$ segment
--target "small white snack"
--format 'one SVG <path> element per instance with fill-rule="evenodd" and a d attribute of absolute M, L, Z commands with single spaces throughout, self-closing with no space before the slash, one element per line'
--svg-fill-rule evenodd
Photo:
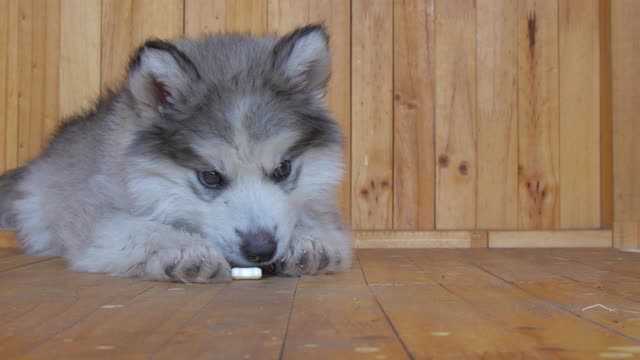
<path fill-rule="evenodd" d="M 257 267 L 251 267 L 249 268 L 232 268 L 231 271 L 232 279 L 237 280 L 261 279 L 262 275 L 262 270 Z"/>

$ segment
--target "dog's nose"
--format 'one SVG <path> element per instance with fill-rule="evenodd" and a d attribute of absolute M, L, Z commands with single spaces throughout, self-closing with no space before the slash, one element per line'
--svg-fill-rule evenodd
<path fill-rule="evenodd" d="M 256 263 L 262 263 L 271 260 L 276 250 L 277 243 L 272 232 L 265 230 L 260 230 L 258 231 L 245 233 L 238 231 L 237 232 L 242 241 L 241 250 L 249 261 Z"/>

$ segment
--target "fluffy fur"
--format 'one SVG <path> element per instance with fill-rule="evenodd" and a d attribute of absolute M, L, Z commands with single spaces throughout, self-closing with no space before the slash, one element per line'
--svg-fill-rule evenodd
<path fill-rule="evenodd" d="M 330 59 L 327 34 L 322 26 L 306 26 L 280 38 L 271 36 L 260 38 L 234 34 L 210 36 L 200 39 L 179 39 L 172 43 L 156 40 L 146 42 L 131 59 L 127 78 L 119 91 L 100 101 L 95 110 L 70 120 L 59 131 L 41 157 L 22 168 L 0 177 L 0 211 L 2 226 L 17 230 L 27 253 L 65 256 L 76 270 L 160 280 L 205 282 L 230 279 L 230 266 L 264 266 L 286 275 L 313 274 L 343 270 L 351 264 L 349 240 L 336 215 L 334 192 L 342 173 L 342 134 L 322 102 L 329 75 Z M 267 234 L 278 244 L 272 257 L 256 264 L 242 251 L 252 234 Z M 214 170 L 224 178 L 224 184 L 214 189 L 201 185 L 197 173 Z M 287 159 L 291 164 L 291 174 L 283 181 L 275 181 L 274 169 Z"/>

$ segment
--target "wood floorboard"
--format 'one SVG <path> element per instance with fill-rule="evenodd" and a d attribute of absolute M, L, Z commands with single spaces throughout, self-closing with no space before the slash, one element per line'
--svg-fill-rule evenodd
<path fill-rule="evenodd" d="M 540 249 L 531 250 L 524 253 L 511 250 L 503 250 L 495 252 L 482 253 L 474 257 L 476 263 L 483 262 L 487 264 L 492 264 L 517 261 L 520 266 L 527 266 L 531 271 L 524 271 L 513 267 L 503 266 L 503 274 L 513 280 L 525 282 L 545 279 L 549 284 L 557 282 L 579 283 L 593 287 L 610 294 L 621 296 L 631 301 L 640 302 L 640 283 L 639 279 L 617 272 L 606 270 L 600 267 L 575 261 L 566 256 L 567 253 L 561 253 Z M 617 251 L 608 249 L 601 250 L 612 259 L 617 257 Z M 626 260 L 632 264 L 640 264 L 640 255 L 634 259 L 630 258 Z"/>
<path fill-rule="evenodd" d="M 610 331 L 567 311 L 557 304 L 538 298 L 491 273 L 484 271 L 468 261 L 475 259 L 474 255 L 477 251 L 418 252 L 410 254 L 410 258 L 421 267 L 428 269 L 427 275 L 456 295 L 468 302 L 473 308 L 489 317 L 509 331 L 525 336 L 529 342 L 533 344 L 533 350 L 527 354 L 539 353 L 543 358 L 548 356 L 571 359 L 588 357 L 599 352 L 606 352 L 609 347 L 620 346 L 636 346 L 638 342 L 625 336 Z M 516 261 L 512 265 L 517 266 L 520 261 Z"/>
<path fill-rule="evenodd" d="M 274 359 L 279 357 L 291 310 L 291 306 L 298 280 L 293 278 L 270 278 L 260 281 L 240 281 L 222 285 L 221 291 L 190 321 L 156 351 L 154 358 L 163 359 L 174 359 L 183 358 L 185 354 L 189 354 L 190 358 L 239 359 Z M 207 285 L 198 285 L 199 288 Z"/>
<path fill-rule="evenodd" d="M 45 257 L 24 255 L 17 249 L 0 249 L 0 272 L 6 271 L 17 268 L 40 262 L 46 261 L 52 259 L 52 257 Z"/>
<path fill-rule="evenodd" d="M 368 359 L 372 358 L 385 359 L 407 359 L 408 355 L 393 328 L 386 318 L 374 295 L 367 286 L 359 264 L 356 258 L 353 269 L 349 274 L 301 278 L 297 289 L 283 355 L 283 359 Z"/>
<path fill-rule="evenodd" d="M 594 249 L 578 249 L 574 252 L 563 249 L 551 249 L 546 250 L 555 256 L 569 259 L 582 264 L 632 277 L 640 280 L 640 266 L 637 265 L 640 258 L 640 253 L 630 252 L 626 252 L 615 249 L 611 249 L 603 252 L 591 251 Z"/>
<path fill-rule="evenodd" d="M 567 277 L 557 275 L 563 273 L 563 269 L 570 269 L 565 272 L 574 274 L 574 263 L 567 261 L 565 257 L 559 257 L 552 253 L 538 252 L 534 254 L 528 254 L 517 260 L 507 254 L 493 253 L 494 261 L 490 261 L 486 256 L 481 260 L 474 261 L 480 268 L 506 281 L 538 298 L 549 302 L 578 317 L 586 319 L 610 331 L 625 336 L 634 341 L 640 341 L 640 304 L 629 297 L 608 290 L 597 283 L 577 281 Z M 546 277 L 550 280 L 544 281 L 535 280 Z M 514 276 L 514 272 L 522 275 Z"/>
<path fill-rule="evenodd" d="M 13 250 L 0 250 L 0 359 L 83 359 L 92 358 L 119 359 L 178 358 L 201 359 L 476 359 L 539 359 L 640 358 L 640 255 L 608 249 L 459 249 L 455 250 L 367 249 L 357 251 L 351 272 L 336 275 L 294 278 L 268 277 L 259 281 L 237 281 L 226 284 L 202 285 L 152 282 L 68 271 L 62 259 L 25 256 Z"/>

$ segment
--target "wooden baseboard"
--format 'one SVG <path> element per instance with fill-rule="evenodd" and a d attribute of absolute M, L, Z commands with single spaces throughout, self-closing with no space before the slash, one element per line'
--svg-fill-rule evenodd
<path fill-rule="evenodd" d="M 487 231 L 384 231 L 353 231 L 352 234 L 354 248 L 456 248 L 487 247 Z"/>
<path fill-rule="evenodd" d="M 542 231 L 490 231 L 488 236 L 490 248 L 527 248 L 538 247 L 549 248 L 590 247 L 612 247 L 612 230 L 550 230 L 546 231 Z"/>
<path fill-rule="evenodd" d="M 485 247 L 502 248 L 579 247 L 612 247 L 612 230 L 563 230 L 541 231 L 441 231 L 354 231 L 352 235 L 354 248 L 466 248 Z"/>
<path fill-rule="evenodd" d="M 613 239 L 614 247 L 618 248 L 633 249 L 640 249 L 640 221 L 635 222 L 631 221 L 629 222 L 615 222 L 614 225 Z"/>
<path fill-rule="evenodd" d="M 563 230 L 541 231 L 435 231 L 353 231 L 352 235 L 354 248 L 481 248 L 485 247 L 498 248 L 553 247 L 612 247 L 613 234 L 611 230 Z M 0 248 L 15 248 L 19 246 L 15 234 L 8 231 L 0 231 Z M 627 247 L 632 247 L 629 241 L 619 242 Z M 629 229 L 625 234 L 629 235 Z"/>

